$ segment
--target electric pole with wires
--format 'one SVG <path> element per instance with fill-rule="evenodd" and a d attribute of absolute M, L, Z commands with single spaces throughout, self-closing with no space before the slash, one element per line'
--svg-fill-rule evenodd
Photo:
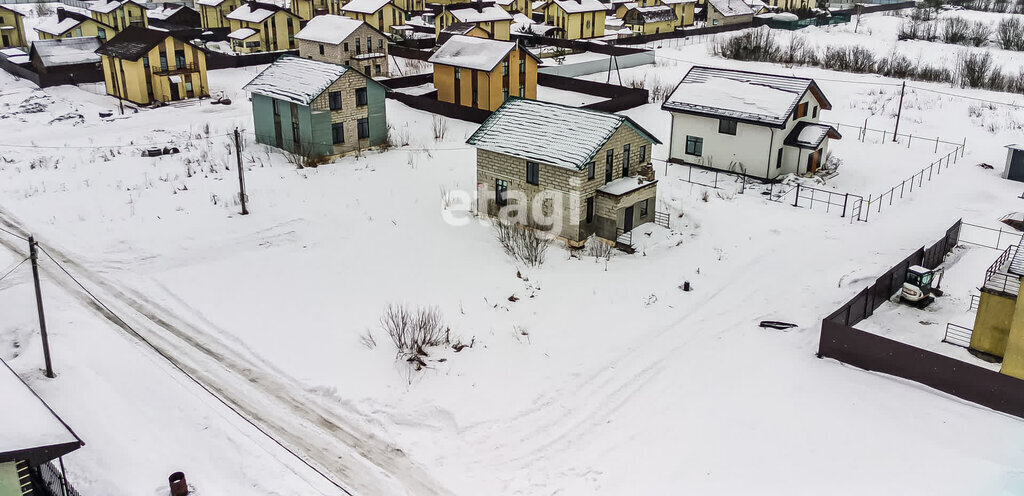
<path fill-rule="evenodd" d="M 241 154 L 241 139 L 239 130 L 235 127 L 234 132 L 235 147 L 240 191 L 239 196 L 241 204 L 241 215 L 248 215 L 246 203 L 247 197 L 246 199 L 244 176 L 244 169 Z"/>
<path fill-rule="evenodd" d="M 45 320 L 38 267 L 38 256 L 37 252 L 38 248 L 33 236 L 29 234 L 28 238 L 29 246 L 29 256 L 31 263 L 40 328 L 46 370 L 45 375 L 49 378 L 55 378 L 52 367 Z"/>

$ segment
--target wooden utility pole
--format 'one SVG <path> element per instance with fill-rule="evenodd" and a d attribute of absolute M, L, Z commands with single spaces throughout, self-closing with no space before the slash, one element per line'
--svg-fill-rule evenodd
<path fill-rule="evenodd" d="M 893 137 L 893 142 L 897 142 L 898 132 L 901 116 L 903 102 L 906 84 L 904 80 L 901 89 L 901 93 L 899 102 L 899 106 L 897 116 Z"/>
<path fill-rule="evenodd" d="M 239 193 L 241 205 L 241 215 L 248 215 L 248 212 L 246 204 L 246 198 L 244 178 L 244 169 L 241 156 L 241 143 L 239 130 L 236 127 L 234 131 L 234 136 L 236 151 L 236 157 L 239 180 L 240 193 Z"/>
<path fill-rule="evenodd" d="M 55 377 L 53 372 L 48 341 L 40 283 L 37 254 L 37 244 L 34 240 L 34 238 L 31 234 L 28 238 L 30 246 L 29 250 L 33 276 L 38 315 L 43 348 L 46 372 L 45 373 L 46 377 L 51 378 Z"/>

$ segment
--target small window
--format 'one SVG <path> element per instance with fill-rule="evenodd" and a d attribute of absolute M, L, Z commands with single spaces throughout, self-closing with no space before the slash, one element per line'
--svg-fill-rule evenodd
<path fill-rule="evenodd" d="M 185 88 L 186 92 L 192 92 L 193 90 L 193 86 L 192 82 L 188 81 L 186 81 L 185 84 Z"/>
<path fill-rule="evenodd" d="M 639 217 L 643 218 L 648 216 L 649 198 L 637 203 L 639 213 Z"/>
<path fill-rule="evenodd" d="M 357 121 L 357 135 L 359 139 L 364 139 L 369 138 L 369 129 L 368 118 L 362 118 Z"/>
<path fill-rule="evenodd" d="M 507 100 L 509 96 L 509 92 L 508 88 L 503 88 L 502 91 L 502 101 L 503 101 Z"/>
<path fill-rule="evenodd" d="M 524 85 L 520 85 L 519 90 L 519 96 L 523 98 L 525 98 L 525 87 Z"/>
<path fill-rule="evenodd" d="M 737 135 L 737 121 L 728 119 L 719 119 L 719 133 L 724 134 L 733 135 Z"/>
<path fill-rule="evenodd" d="M 508 201 L 508 182 L 504 180 L 497 179 L 495 183 L 495 200 L 498 206 L 503 206 L 507 205 Z"/>
<path fill-rule="evenodd" d="M 343 123 L 332 123 L 332 140 L 334 144 L 340 144 L 344 143 L 344 130 Z"/>
<path fill-rule="evenodd" d="M 622 177 L 628 177 L 630 174 L 630 150 L 630 144 L 626 144 L 623 146 L 622 171 Z"/>
<path fill-rule="evenodd" d="M 521 57 L 519 61 L 519 72 L 521 73 L 525 73 L 526 71 L 526 62 L 525 57 Z"/>
<path fill-rule="evenodd" d="M 505 59 L 502 63 L 502 75 L 504 76 L 508 76 L 509 74 L 509 61 Z"/>
<path fill-rule="evenodd" d="M 594 199 L 595 198 L 591 197 L 586 199 L 586 223 L 592 223 L 594 215 Z"/>
<path fill-rule="evenodd" d="M 359 38 L 355 39 L 355 52 L 357 55 L 361 54 L 361 43 Z"/>
<path fill-rule="evenodd" d="M 348 42 L 344 42 L 343 45 L 343 50 L 344 52 L 348 52 L 349 50 L 349 46 Z"/>
<path fill-rule="evenodd" d="M 639 155 L 639 161 L 642 165 L 646 160 L 646 145 L 642 145 L 640 146 Z"/>
<path fill-rule="evenodd" d="M 817 118 L 818 117 L 819 107 L 814 105 L 812 115 L 813 118 Z"/>
<path fill-rule="evenodd" d="M 702 151 L 703 139 L 699 137 L 687 136 L 686 139 L 686 146 L 685 153 L 689 155 L 700 156 L 702 155 Z"/>
<path fill-rule="evenodd" d="M 478 92 L 475 88 L 472 92 L 472 106 L 477 108 L 478 104 Z"/>
<path fill-rule="evenodd" d="M 371 73 L 370 70 L 371 66 L 369 65 L 368 65 L 364 67 L 364 71 L 363 71 L 368 77 Z"/>
<path fill-rule="evenodd" d="M 319 53 L 320 55 L 324 55 L 325 54 L 325 50 L 324 45 L 320 44 L 319 47 Z"/>
<path fill-rule="evenodd" d="M 150 64 L 149 65 L 149 60 L 148 56 L 144 56 L 142 59 L 144 68 L 149 68 Z"/>
<path fill-rule="evenodd" d="M 808 103 L 804 102 L 804 103 L 799 104 L 795 111 L 795 119 L 806 117 L 808 112 Z"/>
<path fill-rule="evenodd" d="M 97 34 L 98 38 L 102 39 L 106 39 L 106 33 L 105 29 L 101 27 L 97 27 Z M 0 20 L 0 24 L 2 24 L 2 20 Z"/>
<path fill-rule="evenodd" d="M 591 162 L 587 164 L 587 179 L 592 181 L 595 177 L 595 162 Z"/>
<path fill-rule="evenodd" d="M 784 148 L 779 148 L 777 154 L 777 156 L 776 169 L 780 169 L 782 166 Z"/>
<path fill-rule="evenodd" d="M 329 109 L 333 111 L 342 109 L 342 91 L 333 91 L 329 93 Z"/>
<path fill-rule="evenodd" d="M 613 174 L 612 170 L 614 159 L 614 150 L 610 149 L 606 151 L 605 183 L 607 183 L 612 181 Z"/>
<path fill-rule="evenodd" d="M 454 78 L 457 80 L 459 80 L 461 75 L 461 72 L 459 67 L 455 67 L 454 70 Z"/>
<path fill-rule="evenodd" d="M 382 71 L 382 69 L 380 64 L 375 64 L 374 69 L 375 75 L 381 75 Z"/>
<path fill-rule="evenodd" d="M 357 106 L 366 106 L 368 102 L 367 101 L 367 88 L 357 88 L 355 91 L 355 98 Z"/>
<path fill-rule="evenodd" d="M 539 185 L 539 164 L 535 162 L 526 161 L 526 179 L 527 183 L 534 185 Z"/>
<path fill-rule="evenodd" d="M 378 39 L 378 50 L 383 50 L 383 38 L 379 38 L 381 39 Z"/>

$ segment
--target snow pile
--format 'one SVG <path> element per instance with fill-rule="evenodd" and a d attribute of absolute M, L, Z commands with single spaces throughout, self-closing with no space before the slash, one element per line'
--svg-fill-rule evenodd
<path fill-rule="evenodd" d="M 296 39 L 314 42 L 336 45 L 341 43 L 355 32 L 363 23 L 362 21 L 343 16 L 333 15 L 319 15 L 310 20 L 295 36 Z"/>

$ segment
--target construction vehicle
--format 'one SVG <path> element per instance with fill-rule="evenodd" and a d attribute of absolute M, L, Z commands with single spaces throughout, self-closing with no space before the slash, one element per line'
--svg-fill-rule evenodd
<path fill-rule="evenodd" d="M 908 268 L 901 291 L 900 296 L 901 301 L 919 308 L 924 308 L 932 302 L 936 296 L 941 296 L 943 293 L 939 287 L 944 272 L 942 268 L 930 269 L 916 265 Z"/>

